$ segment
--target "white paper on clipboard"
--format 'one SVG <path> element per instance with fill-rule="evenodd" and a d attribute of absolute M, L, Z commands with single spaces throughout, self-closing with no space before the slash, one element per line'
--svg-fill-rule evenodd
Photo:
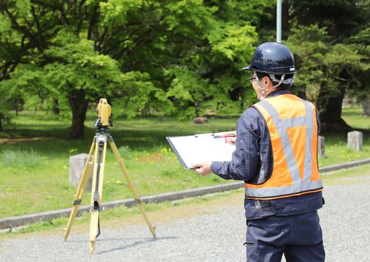
<path fill-rule="evenodd" d="M 215 138 L 211 135 L 194 135 L 190 136 L 180 136 L 166 137 L 173 150 L 184 167 L 186 169 L 193 169 L 192 165 L 194 164 L 211 161 L 231 161 L 232 157 L 232 154 L 235 150 L 235 145 L 230 143 L 225 143 L 225 138 Z"/>

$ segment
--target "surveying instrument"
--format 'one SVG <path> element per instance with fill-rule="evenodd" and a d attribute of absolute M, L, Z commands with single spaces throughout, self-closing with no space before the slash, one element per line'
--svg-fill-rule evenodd
<path fill-rule="evenodd" d="M 73 207 L 69 217 L 68 223 L 64 233 L 64 238 L 66 242 L 73 223 L 78 211 L 79 205 L 81 204 L 83 195 L 89 180 L 91 169 L 93 170 L 93 174 L 91 194 L 90 211 L 91 215 L 90 228 L 90 238 L 89 249 L 91 254 L 94 251 L 96 238 L 100 235 L 100 231 L 99 212 L 103 210 L 102 204 L 103 182 L 107 143 L 108 142 L 112 150 L 117 161 L 125 176 L 129 186 L 148 226 L 153 238 L 155 238 L 155 227 L 152 226 L 147 216 L 143 205 L 134 187 L 129 174 L 124 164 L 123 158 L 121 157 L 112 137 L 109 132 L 109 126 L 112 126 L 111 119 L 111 108 L 106 99 L 102 98 L 99 102 L 97 109 L 96 107 L 97 117 L 95 124 L 97 129 L 84 168 L 74 200 L 72 203 Z"/>

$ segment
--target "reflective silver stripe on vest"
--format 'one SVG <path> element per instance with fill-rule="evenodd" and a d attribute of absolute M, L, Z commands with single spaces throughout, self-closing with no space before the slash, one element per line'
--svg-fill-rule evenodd
<path fill-rule="evenodd" d="M 312 143 L 314 124 L 314 119 L 311 105 L 307 101 L 303 101 L 305 108 L 305 116 L 295 117 L 296 118 L 281 119 L 278 113 L 272 105 L 268 101 L 264 100 L 258 103 L 268 112 L 276 128 L 283 146 L 283 151 L 286 159 L 289 172 L 293 181 L 293 185 L 284 187 L 262 188 L 250 188 L 246 187 L 246 195 L 252 197 L 267 197 L 280 196 L 303 192 L 322 188 L 322 183 L 321 179 L 316 181 L 311 181 L 312 169 Z M 287 131 L 288 128 L 298 127 L 299 126 L 306 126 L 306 135 L 305 152 L 304 169 L 303 180 L 301 180 L 299 170 L 289 138 Z"/>

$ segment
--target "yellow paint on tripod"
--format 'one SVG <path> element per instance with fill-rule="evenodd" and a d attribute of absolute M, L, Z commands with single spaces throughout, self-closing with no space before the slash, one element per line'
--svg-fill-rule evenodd
<path fill-rule="evenodd" d="M 143 205 L 136 191 L 124 164 L 123 159 L 120 155 L 111 135 L 109 133 L 109 129 L 108 129 L 111 112 L 111 108 L 105 99 L 100 99 L 100 100 L 97 110 L 98 113 L 97 130 L 90 149 L 88 158 L 75 196 L 73 209 L 70 214 L 68 223 L 64 235 L 65 240 L 67 239 L 73 223 L 78 211 L 79 206 L 88 181 L 91 170 L 91 163 L 89 163 L 93 150 L 94 152 L 92 163 L 93 169 L 93 176 L 90 206 L 91 204 L 90 239 L 89 247 L 90 253 L 94 253 L 96 238 L 100 232 L 99 231 L 99 213 L 102 209 L 103 182 L 104 178 L 105 164 L 107 145 L 108 140 L 111 148 L 124 174 L 135 199 L 137 202 L 154 239 L 156 237 L 155 232 L 156 228 L 152 226 L 147 216 Z"/>

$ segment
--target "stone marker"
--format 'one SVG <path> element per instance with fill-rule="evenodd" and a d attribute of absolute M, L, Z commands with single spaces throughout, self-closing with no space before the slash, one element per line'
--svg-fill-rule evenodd
<path fill-rule="evenodd" d="M 363 116 L 370 116 L 370 99 L 366 99 L 368 100 L 364 100 L 361 102 L 363 111 Z"/>
<path fill-rule="evenodd" d="M 363 141 L 363 137 L 362 132 L 356 131 L 351 131 L 353 132 L 348 132 L 347 138 L 348 140 L 348 147 L 353 149 L 357 151 L 361 151 L 362 149 Z"/>
<path fill-rule="evenodd" d="M 194 123 L 201 124 L 207 123 L 208 121 L 209 120 L 205 117 L 198 117 L 194 118 Z"/>
<path fill-rule="evenodd" d="M 80 154 L 72 156 L 70 156 L 69 165 L 70 163 L 70 176 L 69 180 L 71 184 L 77 187 L 78 187 L 85 164 L 87 160 L 88 154 L 83 153 L 85 154 Z M 91 171 L 89 181 L 87 185 L 86 190 L 91 190 L 92 180 L 92 173 Z"/>
<path fill-rule="evenodd" d="M 321 136 L 318 136 L 318 153 L 319 157 L 324 158 L 326 158 L 325 151 L 325 137 Z"/>

